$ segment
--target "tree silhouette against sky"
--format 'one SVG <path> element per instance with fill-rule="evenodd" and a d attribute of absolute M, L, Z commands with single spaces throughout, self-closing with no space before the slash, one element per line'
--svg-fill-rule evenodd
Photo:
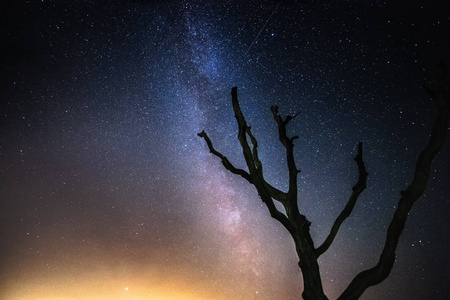
<path fill-rule="evenodd" d="M 267 207 L 272 217 L 280 222 L 290 234 L 294 241 L 301 271 L 303 278 L 303 300 L 321 300 L 328 299 L 323 290 L 318 262 L 318 258 L 327 251 L 335 238 L 341 225 L 351 213 L 360 194 L 365 190 L 368 174 L 364 163 L 362 142 L 358 142 L 357 153 L 355 159 L 358 169 L 359 177 L 357 183 L 352 187 L 352 192 L 346 205 L 335 221 L 328 235 L 323 243 L 316 247 L 310 233 L 310 223 L 305 215 L 300 212 L 298 206 L 297 177 L 300 172 L 295 163 L 294 156 L 294 141 L 298 136 L 288 137 L 286 127 L 295 116 L 288 116 L 284 118 L 280 115 L 277 105 L 270 108 L 278 128 L 279 138 L 285 149 L 287 165 L 289 174 L 289 187 L 287 192 L 277 189 L 264 179 L 263 166 L 258 156 L 258 143 L 249 126 L 247 125 L 239 104 L 237 94 L 237 88 L 233 87 L 231 92 L 232 96 L 232 105 L 238 125 L 238 138 L 241 146 L 248 170 L 236 168 L 222 153 L 216 150 L 206 132 L 203 131 L 197 135 L 205 139 L 211 153 L 220 158 L 224 167 L 232 173 L 241 176 L 256 188 L 259 196 Z M 414 177 L 407 189 L 400 192 L 401 196 L 387 231 L 384 247 L 378 261 L 375 266 L 357 274 L 338 299 L 343 300 L 357 299 L 371 286 L 378 284 L 386 279 L 392 270 L 396 257 L 395 253 L 400 236 L 404 228 L 409 212 L 416 201 L 423 195 L 429 179 L 430 169 L 433 160 L 443 145 L 447 129 L 450 109 L 450 80 L 446 66 L 443 62 L 440 67 L 436 90 L 425 87 L 428 93 L 437 105 L 438 113 L 431 131 L 429 142 L 420 154 L 416 162 Z M 277 200 L 284 208 L 284 212 L 279 210 L 275 204 Z"/>

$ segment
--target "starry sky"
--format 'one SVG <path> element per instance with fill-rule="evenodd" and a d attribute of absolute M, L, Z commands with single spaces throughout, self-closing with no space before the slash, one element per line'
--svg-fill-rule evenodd
<path fill-rule="evenodd" d="M 386 230 L 401 192 L 409 183 L 418 153 L 426 143 L 436 111 L 422 84 L 433 86 L 438 61 L 449 60 L 450 17 L 443 1 L 253 1 L 190 1 L 96 0 L 74 1 L 27 1 L 2 2 L 0 73 L 0 299 L 151 299 L 280 300 L 300 299 L 302 285 L 294 245 L 285 229 L 270 215 L 253 188 L 241 178 L 226 171 L 196 134 L 204 129 L 218 149 L 237 167 L 245 168 L 231 104 L 230 87 L 237 86 L 242 110 L 257 139 L 267 181 L 281 189 L 287 189 L 287 167 L 269 106 L 276 103 L 283 115 L 300 113 L 288 126 L 288 134 L 300 136 L 295 142 L 295 156 L 299 170 L 299 207 L 312 223 L 311 230 L 316 245 L 323 241 L 349 196 L 358 176 L 354 158 L 358 141 L 363 141 L 369 181 L 350 218 L 344 223 L 332 247 L 320 259 L 324 288 L 330 300 L 337 298 L 357 273 L 375 264 L 381 251 Z M 399 244 L 395 267 L 386 282 L 368 289 L 361 299 L 449 299 L 450 199 L 450 147 L 448 139 L 434 164 L 427 192 L 413 209 Z"/>

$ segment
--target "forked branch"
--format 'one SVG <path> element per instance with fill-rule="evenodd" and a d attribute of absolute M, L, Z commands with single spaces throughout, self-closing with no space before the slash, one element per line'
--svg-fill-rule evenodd
<path fill-rule="evenodd" d="M 328 250 L 337 234 L 341 225 L 351 213 L 354 207 L 359 196 L 364 190 L 366 187 L 367 178 L 368 174 L 366 171 L 365 165 L 363 159 L 363 154 L 362 141 L 358 145 L 358 153 L 354 159 L 357 164 L 359 172 L 359 176 L 358 181 L 352 189 L 352 193 L 344 209 L 339 215 L 335 221 L 329 234 L 321 246 L 316 249 L 316 253 L 317 257 L 318 257 Z"/>
<path fill-rule="evenodd" d="M 294 158 L 293 144 L 293 140 L 298 138 L 298 135 L 291 138 L 288 137 L 286 131 L 286 126 L 293 117 L 287 116 L 284 121 L 278 111 L 278 106 L 271 106 L 270 108 L 272 112 L 274 118 L 278 126 L 279 138 L 280 141 L 284 146 L 286 150 L 286 157 L 289 174 L 289 190 L 288 192 L 289 198 L 296 202 L 297 200 L 297 177 L 300 170 L 297 169 Z M 297 203 L 294 204 L 297 205 Z"/>
<path fill-rule="evenodd" d="M 252 133 L 250 126 L 247 126 L 245 119 L 240 108 L 237 96 L 237 89 L 236 87 L 232 89 L 232 103 L 239 129 L 238 136 L 249 172 L 235 167 L 226 157 L 214 148 L 210 139 L 204 131 L 203 131 L 197 135 L 204 138 L 211 153 L 222 159 L 221 160 L 225 168 L 233 173 L 241 176 L 255 186 L 261 199 L 267 206 L 272 217 L 279 221 L 288 231 L 292 232 L 293 226 L 287 217 L 277 209 L 272 199 L 274 199 L 284 204 L 287 202 L 287 194 L 277 189 L 264 180 L 262 169 L 262 164 L 258 156 L 258 144 L 256 139 Z M 247 135 L 249 136 L 253 147 L 251 150 L 247 140 Z"/>
<path fill-rule="evenodd" d="M 450 111 L 450 80 L 445 65 L 441 65 L 441 75 L 438 82 L 438 87 L 436 91 L 429 92 L 436 102 L 438 110 L 438 115 L 435 120 L 430 139 L 427 145 L 420 155 L 416 163 L 414 178 L 406 191 L 402 191 L 398 206 L 388 228 L 384 248 L 380 256 L 378 263 L 372 268 L 364 271 L 358 274 L 339 298 L 337 300 L 355 300 L 359 298 L 368 287 L 378 284 L 387 278 L 391 271 L 395 261 L 395 252 L 409 213 L 415 202 L 421 197 L 424 192 L 429 179 L 430 170 L 431 164 L 436 155 L 442 147 L 448 127 L 448 123 Z"/>

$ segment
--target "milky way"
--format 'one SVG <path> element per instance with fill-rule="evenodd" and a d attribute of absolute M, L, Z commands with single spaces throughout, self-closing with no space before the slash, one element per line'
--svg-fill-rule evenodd
<path fill-rule="evenodd" d="M 266 179 L 277 188 L 287 190 L 287 169 L 269 106 L 277 103 L 283 115 L 299 115 L 289 123 L 288 134 L 300 136 L 295 142 L 295 156 L 299 174 L 299 207 L 312 223 L 311 231 L 316 244 L 322 242 L 347 200 L 358 175 L 353 159 L 358 141 L 364 142 L 366 165 L 369 173 L 368 187 L 359 200 L 351 217 L 344 223 L 331 249 L 319 259 L 325 292 L 330 299 L 336 299 L 357 273 L 375 264 L 382 249 L 385 233 L 401 192 L 413 175 L 414 161 L 427 140 L 435 110 L 422 85 L 433 86 L 438 60 L 448 59 L 450 23 L 444 1 L 408 1 L 407 6 L 376 1 L 370 3 L 294 1 L 121 1 L 70 2 L 32 1 L 8 4 L 3 16 L 1 52 L 0 227 L 0 298 L 5 299 L 299 299 L 303 286 L 293 243 L 284 228 L 271 217 L 255 191 L 245 180 L 228 172 L 196 134 L 205 129 L 217 150 L 226 155 L 236 167 L 245 168 L 231 102 L 231 87 L 237 86 L 241 108 L 258 141 Z M 395 266 L 388 280 L 367 290 L 361 299 L 449 299 L 450 261 L 445 250 L 449 248 L 449 199 L 450 155 L 447 141 L 433 166 L 431 179 L 425 195 L 414 207 L 399 244 Z"/>

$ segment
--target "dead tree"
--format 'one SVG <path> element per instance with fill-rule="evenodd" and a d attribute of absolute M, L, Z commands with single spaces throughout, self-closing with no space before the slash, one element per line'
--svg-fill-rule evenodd
<path fill-rule="evenodd" d="M 357 183 L 352 187 L 352 192 L 346 205 L 335 221 L 328 236 L 320 246 L 316 247 L 310 233 L 310 223 L 305 215 L 300 213 L 297 202 L 297 176 L 300 171 L 296 166 L 294 159 L 294 141 L 298 136 L 288 137 L 286 127 L 293 117 L 289 116 L 283 118 L 279 113 L 277 106 L 271 106 L 271 111 L 278 128 L 279 139 L 285 149 L 289 178 L 288 191 L 284 192 L 276 188 L 265 180 L 262 168 L 262 164 L 258 156 L 258 143 L 251 131 L 251 127 L 247 125 L 239 105 L 236 86 L 232 90 L 232 105 L 238 125 L 238 138 L 241 146 L 248 170 L 236 168 L 224 155 L 216 150 L 207 134 L 203 131 L 197 135 L 204 138 L 211 153 L 220 158 L 224 167 L 232 173 L 242 177 L 255 187 L 259 196 L 268 208 L 271 216 L 282 224 L 293 238 L 299 260 L 298 264 L 302 273 L 304 289 L 302 295 L 304 300 L 323 300 L 328 299 L 324 293 L 317 259 L 328 250 L 338 232 L 341 225 L 351 213 L 359 196 L 365 189 L 368 175 L 363 159 L 363 147 L 360 141 L 355 159 L 358 169 L 359 177 Z M 349 285 L 337 300 L 358 299 L 366 289 L 381 282 L 386 279 L 392 269 L 395 259 L 395 253 L 400 236 L 403 230 L 409 213 L 413 205 L 423 194 L 429 178 L 431 163 L 442 146 L 445 138 L 450 108 L 450 82 L 446 67 L 442 63 L 436 91 L 425 88 L 437 104 L 438 114 L 433 125 L 429 142 L 417 159 L 414 176 L 412 181 L 406 190 L 401 192 L 401 197 L 387 231 L 384 247 L 378 261 L 375 266 L 356 275 Z M 281 203 L 285 209 L 285 213 L 281 212 L 275 205 L 274 201 Z"/>

